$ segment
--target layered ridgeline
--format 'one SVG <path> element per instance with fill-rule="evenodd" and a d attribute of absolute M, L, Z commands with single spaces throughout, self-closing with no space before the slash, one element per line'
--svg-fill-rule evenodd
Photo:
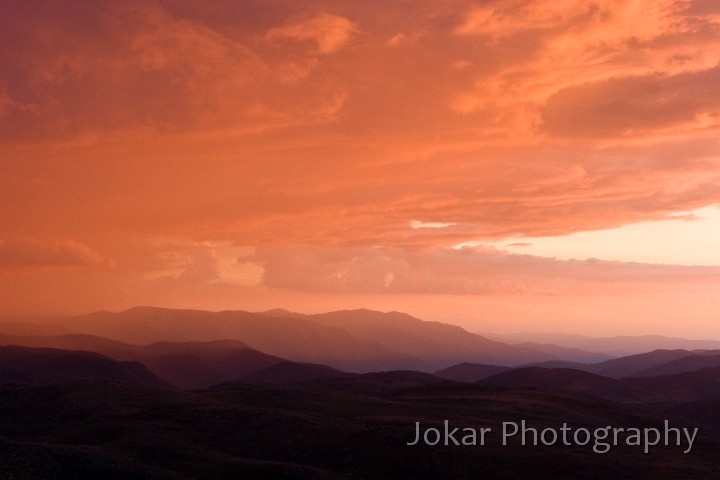
<path fill-rule="evenodd" d="M 236 341 L 192 342 L 160 342 L 145 346 L 138 346 L 87 335 L 70 335 L 61 337 L 17 336 L 2 336 L 2 341 L 13 340 L 37 344 L 43 339 L 66 348 L 40 348 L 14 345 L 0 346 L 0 385 L 44 385 L 86 383 L 107 383 L 165 389 L 208 389 L 226 391 L 252 384 L 290 386 L 326 391 L 344 391 L 374 395 L 383 394 L 426 386 L 448 386 L 474 383 L 481 386 L 558 391 L 609 401 L 639 403 L 650 402 L 700 401 L 710 398 L 720 398 L 720 355 L 711 355 L 707 352 L 688 352 L 679 360 L 665 360 L 680 355 L 681 351 L 655 351 L 639 356 L 630 356 L 613 360 L 613 364 L 655 364 L 645 371 L 677 370 L 677 365 L 687 366 L 689 370 L 671 374 L 613 377 L 586 371 L 590 369 L 601 370 L 605 362 L 589 366 L 585 370 L 570 368 L 551 368 L 532 366 L 510 367 L 464 363 L 431 374 L 412 370 L 397 370 L 359 374 L 341 370 L 322 364 L 290 361 L 251 349 Z M 89 351 L 68 349 L 77 346 L 104 346 L 107 355 Z M 697 363 L 698 359 L 715 361 L 710 367 L 706 361 Z"/>
<path fill-rule="evenodd" d="M 549 368 L 568 368 L 580 370 L 614 378 L 652 376 L 667 374 L 687 372 L 703 368 L 712 367 L 720 365 L 720 350 L 695 350 L 691 351 L 682 349 L 667 350 L 663 349 L 658 349 L 646 353 L 631 355 L 592 364 L 563 361 L 552 361 L 526 365 L 531 366 Z"/>
<path fill-rule="evenodd" d="M 136 362 L 120 362 L 95 353 L 53 349 L 8 346 L 0 349 L 0 478 L 208 479 L 212 478 L 383 479 L 450 478 L 455 479 L 506 478 L 572 479 L 580 472 L 591 472 L 593 478 L 680 479 L 713 478 L 720 466 L 720 366 L 656 377 L 614 379 L 579 370 L 532 367 L 509 368 L 476 383 L 456 382 L 427 373 L 408 371 L 349 373 L 324 365 L 281 360 L 239 378 L 201 391 L 187 392 L 168 385 Z M 611 441 L 605 455 L 596 453 L 597 440 L 586 443 L 571 435 L 569 444 L 545 445 L 514 435 L 506 447 L 501 442 L 504 422 L 522 422 L 540 430 L 565 428 L 594 432 L 612 427 L 654 430 L 658 440 L 667 425 L 695 431 L 692 446 L 684 436 L 681 443 Z M 445 422 L 457 427 L 491 427 L 487 444 L 467 446 L 409 445 L 419 425 L 443 431 Z M 153 344 L 154 354 L 184 355 L 253 350 L 236 343 L 210 342 Z M 143 351 L 150 347 L 114 346 Z"/>
<path fill-rule="evenodd" d="M 29 318 L 0 321 L 0 344 L 94 352 L 121 362 L 138 362 L 169 383 L 182 389 L 201 389 L 238 380 L 276 365 L 275 374 L 293 379 L 292 365 L 320 365 L 350 373 L 398 370 L 433 372 L 440 378 L 464 382 L 475 382 L 518 367 L 563 368 L 615 378 L 677 374 L 720 365 L 720 350 L 659 350 L 612 359 L 605 353 L 533 342 L 520 345 L 511 345 L 491 340 L 453 325 L 425 321 L 397 312 L 384 313 L 367 310 L 341 311 L 315 315 L 305 315 L 279 310 L 257 313 L 238 311 L 215 312 L 139 307 L 118 313 L 102 312 L 78 316 Z"/>
<path fill-rule="evenodd" d="M 264 353 L 299 362 L 321 363 L 345 370 L 359 372 L 378 370 L 403 369 L 431 371 L 462 362 L 468 362 L 509 365 L 555 360 L 585 361 L 589 353 L 556 347 L 552 353 L 543 349 L 512 345 L 488 339 L 457 326 L 421 320 L 398 312 L 383 313 L 367 310 L 343 311 L 317 315 L 304 315 L 278 310 L 261 313 L 238 311 L 216 312 L 139 307 L 117 313 L 101 312 L 77 316 L 24 319 L 48 326 L 59 326 L 76 334 L 88 334 L 137 345 L 159 342 L 204 342 L 220 340 L 235 340 Z M 13 333 L 20 333 L 19 322 L 14 321 Z"/>
<path fill-rule="evenodd" d="M 0 346 L 0 384 L 9 385 L 63 384 L 81 382 L 91 382 L 112 383 L 161 388 L 173 388 L 170 384 L 147 369 L 143 364 L 136 362 L 121 362 L 97 353 L 46 348 L 32 348 L 10 345 L 12 346 Z"/>
<path fill-rule="evenodd" d="M 522 333 L 502 334 L 488 333 L 483 335 L 493 340 L 504 342 L 515 345 L 530 345 L 534 343 L 549 344 L 570 348 L 575 348 L 595 352 L 601 352 L 616 357 L 632 355 L 659 349 L 668 350 L 680 349 L 687 350 L 713 350 L 720 349 L 720 341 L 707 339 L 703 340 L 669 337 L 658 335 L 649 335 L 598 337 L 574 334 L 542 333 Z"/>
<path fill-rule="evenodd" d="M 521 362 L 532 349 L 495 343 L 456 327 L 422 321 L 401 314 L 358 311 L 308 316 L 275 311 L 262 314 L 134 309 L 129 312 L 43 319 L 43 325 L 15 322 L 0 338 L 0 477 L 3 478 L 203 479 L 207 478 L 400 479 L 431 478 L 577 478 L 578 472 L 592 472 L 593 478 L 684 479 L 713 478 L 720 465 L 720 350 L 663 349 L 590 363 L 576 361 L 595 354 L 541 343 L 540 361 Z M 540 430 L 566 428 L 589 433 L 616 427 L 655 432 L 657 440 L 668 425 L 694 432 L 679 444 L 648 441 L 642 445 L 621 440 L 607 445 L 608 454 L 598 456 L 593 443 L 526 444 L 516 435 L 506 447 L 500 442 L 505 422 L 522 422 Z M 407 445 L 420 427 L 441 431 L 447 424 L 459 427 L 491 427 L 487 444 L 469 446 Z M 435 372 L 391 368 L 399 360 L 423 367 L 441 365 Z M 381 364 L 379 372 L 345 370 L 343 364 L 366 368 Z M 328 346 L 333 334 L 346 352 Z M 314 357 L 334 359 L 334 364 L 306 360 Z M 547 360 L 548 352 L 566 355 Z M 377 359 L 368 357 L 376 352 L 387 356 Z M 442 362 L 462 360 L 451 366 Z"/>
<path fill-rule="evenodd" d="M 242 342 L 233 340 L 223 340 L 203 342 L 159 342 L 144 346 L 134 345 L 88 334 L 74 334 L 55 336 L 13 336 L 0 334 L 0 345 L 34 347 L 33 349 L 24 348 L 28 352 L 49 349 L 57 353 L 62 352 L 97 362 L 97 357 L 111 358 L 124 364 L 132 364 L 143 365 L 160 377 L 174 386 L 185 389 L 200 389 L 241 378 L 251 373 L 283 361 L 283 359 L 250 348 Z M 7 370 L 8 364 L 0 365 L 0 370 Z M 53 369 L 59 365 L 50 365 Z M 56 372 L 62 374 L 62 369 Z"/>
<path fill-rule="evenodd" d="M 447 368 L 436 371 L 435 375 L 443 378 L 466 382 L 473 382 L 482 380 L 495 375 L 511 371 L 516 372 L 523 370 L 528 372 L 534 371 L 539 375 L 543 375 L 545 371 L 570 371 L 590 373 L 598 376 L 617 379 L 635 377 L 655 377 L 664 375 L 681 374 L 720 366 L 720 350 L 698 350 L 692 351 L 679 349 L 671 350 L 658 349 L 646 353 L 627 356 L 596 363 L 583 363 L 567 361 L 552 361 L 526 364 L 516 368 L 503 366 L 469 363 L 460 363 Z M 515 373 L 510 378 L 517 378 Z M 591 378 L 586 376 L 582 378 Z"/>

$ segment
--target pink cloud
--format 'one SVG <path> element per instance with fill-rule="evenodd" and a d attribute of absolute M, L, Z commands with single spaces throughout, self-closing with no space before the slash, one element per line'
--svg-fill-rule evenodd
<path fill-rule="evenodd" d="M 270 40 L 284 39 L 284 38 L 303 41 L 304 40 L 311 40 L 316 42 L 319 54 L 327 54 L 335 52 L 343 47 L 358 30 L 356 25 L 345 17 L 326 13 L 322 13 L 312 18 L 299 22 L 273 28 L 268 31 L 266 36 Z"/>
<path fill-rule="evenodd" d="M 0 241 L 0 268 L 15 269 L 38 268 L 75 267 L 86 266 L 113 267 L 114 261 L 105 257 L 86 245 L 69 239 L 57 242 L 43 242 L 25 238 Z"/>
<path fill-rule="evenodd" d="M 558 92 L 549 98 L 542 110 L 542 130 L 552 134 L 575 137 L 593 136 L 634 135 L 677 125 L 681 126 L 696 123 L 696 128 L 703 129 L 720 126 L 720 67 L 708 70 L 676 75 L 654 75 L 609 79 L 605 81 L 576 86 Z"/>
<path fill-rule="evenodd" d="M 28 264 L 91 264 L 95 249 L 116 260 L 128 277 L 116 277 L 118 284 L 148 278 L 167 267 L 181 298 L 198 285 L 218 287 L 218 270 L 210 251 L 183 252 L 168 263 L 149 246 L 158 236 L 191 247 L 211 242 L 261 248 L 257 257 L 265 263 L 268 284 L 314 289 L 318 291 L 475 292 L 545 291 L 540 272 L 550 271 L 561 285 L 622 278 L 619 264 L 602 277 L 603 267 L 502 256 L 495 252 L 458 253 L 447 249 L 463 241 L 502 241 L 506 237 L 560 235 L 661 218 L 720 202 L 719 110 L 720 18 L 712 2 L 620 1 L 364 2 L 206 2 L 174 1 L 135 4 L 52 2 L 39 9 L 25 2 L 0 2 L 5 27 L 0 32 L 0 171 L 0 230 L 9 238 L 81 238 L 93 251 L 43 240 L 39 246 L 3 246 Z M 412 220 L 447 225 L 442 228 L 412 228 Z M 41 283 L 40 274 L 34 279 L 48 291 L 63 281 Z M 107 278 L 107 297 L 113 296 L 112 278 Z M 648 269 L 626 268 L 656 278 Z M 292 266 L 284 273 L 277 258 Z M 80 274 L 72 288 L 82 291 Z"/>
<path fill-rule="evenodd" d="M 690 283 L 704 284 L 720 282 L 720 267 L 689 267 L 590 260 L 564 260 L 511 253 L 491 247 L 482 247 L 425 251 L 408 251 L 397 248 L 296 246 L 292 247 L 259 247 L 254 255 L 244 259 L 259 263 L 264 269 L 263 282 L 266 287 L 316 292 L 405 294 L 566 294 L 601 289 L 606 285 L 618 284 L 633 289 L 645 289 L 648 285 Z"/>

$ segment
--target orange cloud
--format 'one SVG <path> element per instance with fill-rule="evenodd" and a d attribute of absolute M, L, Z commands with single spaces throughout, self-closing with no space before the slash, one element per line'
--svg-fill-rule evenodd
<path fill-rule="evenodd" d="M 318 86 L 313 94 L 304 84 L 301 98 L 291 84 L 308 76 L 317 65 L 314 53 L 299 58 L 278 48 L 269 53 L 257 44 L 266 44 L 264 32 L 249 32 L 245 25 L 239 33 L 229 34 L 194 19 L 188 19 L 153 3 L 117 5 L 103 3 L 88 5 L 77 11 L 58 3 L 38 11 L 5 5 L 8 27 L 4 32 L 2 51 L 5 65 L 0 98 L 2 126 L 5 141 L 31 141 L 82 137 L 91 134 L 102 136 L 116 134 L 135 135 L 227 129 L 240 132 L 251 125 L 255 131 L 326 121 L 328 105 L 334 103 L 344 90 Z M 351 23 L 333 15 L 322 15 L 291 30 L 276 30 L 274 35 L 311 36 L 318 41 L 320 50 L 325 53 L 340 48 L 354 31 Z"/>
<path fill-rule="evenodd" d="M 0 241 L 0 268 L 15 269 L 91 266 L 112 267 L 114 262 L 95 251 L 86 245 L 69 239 L 59 242 L 48 243 L 26 238 Z"/>
<path fill-rule="evenodd" d="M 356 25 L 345 17 L 326 13 L 322 13 L 314 17 L 304 21 L 270 29 L 266 35 L 269 40 L 284 39 L 284 38 L 296 40 L 311 40 L 317 43 L 318 53 L 327 54 L 335 52 L 341 48 L 349 41 L 351 36 L 358 31 Z"/>
<path fill-rule="evenodd" d="M 694 123 L 696 128 L 702 130 L 720 123 L 720 99 L 720 78 L 720 67 L 708 70 L 671 76 L 659 75 L 613 79 L 588 85 L 573 87 L 560 91 L 548 99 L 547 104 L 542 108 L 543 130 L 552 134 L 576 137 L 588 136 L 635 135 L 675 126 L 685 126 Z"/>
<path fill-rule="evenodd" d="M 473 295 L 506 294 L 566 295 L 593 289 L 599 292 L 614 284 L 623 290 L 645 291 L 649 284 L 676 284 L 717 285 L 720 281 L 720 267 L 692 267 L 589 260 L 562 260 L 526 255 L 513 254 L 491 247 L 482 247 L 436 250 L 425 252 L 367 247 L 328 247 L 295 246 L 291 247 L 259 247 L 255 253 L 241 259 L 258 263 L 264 267 L 263 284 L 268 287 L 315 292 L 409 294 L 469 294 Z"/>
<path fill-rule="evenodd" d="M 173 0 L 141 3 L 53 2 L 40 7 L 28 2 L 0 2 L 0 44 L 0 230 L 6 238 L 33 238 L 33 245 L 7 247 L 6 263 L 93 263 L 94 253 L 118 262 L 91 294 L 75 272 L 18 283 L 6 267 L 4 275 L 18 309 L 36 297 L 68 284 L 64 298 L 85 297 L 83 305 L 166 298 L 184 302 L 194 288 L 213 300 L 231 290 L 209 244 L 257 248 L 269 284 L 301 289 L 306 274 L 314 291 L 342 292 L 341 279 L 352 292 L 501 292 L 542 290 L 541 271 L 562 279 L 563 288 L 578 280 L 571 275 L 611 283 L 626 271 L 615 265 L 608 277 L 593 275 L 589 266 L 504 257 L 488 252 L 465 256 L 447 249 L 461 242 L 566 234 L 664 218 L 720 202 L 719 111 L 720 13 L 712 2 L 616 0 L 611 1 L 371 2 L 198 2 Z M 55 247 L 56 238 L 81 238 L 93 251 L 63 244 Z M 486 282 L 462 272 L 462 262 L 469 260 L 474 273 L 488 271 Z M 276 258 L 285 258 L 293 268 L 283 273 Z M 504 268 L 518 277 L 502 279 Z M 314 261 L 320 270 L 308 273 Z"/>
<path fill-rule="evenodd" d="M 508 48 L 516 56 L 513 62 L 477 76 L 473 89 L 457 94 L 450 107 L 463 114 L 488 108 L 505 110 L 496 120 L 516 132 L 534 131 L 546 120 L 539 110 L 554 95 L 566 89 L 589 89 L 629 77 L 650 82 L 659 75 L 670 77 L 712 70 L 720 61 L 716 48 L 708 49 L 709 45 L 717 46 L 718 16 L 691 9 L 694 4 L 674 1 L 647 2 L 642 0 L 623 0 L 604 2 L 568 0 L 563 2 L 498 2 L 471 9 L 455 30 L 456 35 L 486 37 L 494 48 Z M 583 123 L 585 130 L 594 131 L 594 122 Z M 649 96 L 653 90 L 644 90 Z"/>

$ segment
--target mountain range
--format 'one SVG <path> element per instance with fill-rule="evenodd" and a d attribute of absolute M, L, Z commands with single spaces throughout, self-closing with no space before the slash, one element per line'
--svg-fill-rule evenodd
<path fill-rule="evenodd" d="M 515 346 L 491 340 L 453 325 L 425 321 L 397 312 L 385 313 L 362 309 L 315 315 L 303 315 L 279 310 L 257 313 L 238 311 L 213 312 L 194 310 L 178 310 L 148 307 L 137 307 L 119 313 L 103 312 L 67 317 L 38 317 L 24 322 L 60 326 L 73 332 L 92 335 L 136 345 L 165 341 L 182 342 L 194 341 L 237 340 L 264 353 L 299 362 L 321 363 L 345 370 L 358 372 L 388 369 L 409 369 L 431 371 L 463 361 L 509 365 L 563 359 L 582 361 L 598 356 L 577 350 L 554 347 L 552 353 L 542 347 Z"/>
<path fill-rule="evenodd" d="M 606 354 L 544 344 L 506 345 L 449 325 L 422 321 L 403 314 L 359 310 L 307 316 L 278 310 L 263 313 L 194 311 L 141 308 L 115 314 L 105 312 L 77 317 L 44 317 L 38 329 L 26 319 L 13 323 L 0 337 L 0 479 L 128 478 L 180 480 L 226 478 L 348 479 L 501 478 L 571 479 L 586 471 L 599 479 L 713 478 L 720 465 L 720 351 L 704 349 L 660 349 L 609 359 Z M 590 430 L 608 427 L 662 427 L 666 420 L 675 426 L 700 429 L 691 455 L 673 445 L 653 446 L 649 456 L 636 447 L 621 445 L 602 456 L 590 447 L 556 445 L 537 447 L 504 446 L 495 438 L 482 447 L 407 445 L 417 424 L 442 429 L 444 420 L 456 426 L 490 426 L 498 432 L 504 422 L 522 420 L 540 428 L 556 428 L 565 423 Z M 339 335 L 339 345 L 330 347 L 331 335 Z"/>
<path fill-rule="evenodd" d="M 308 315 L 278 309 L 257 313 L 238 311 L 211 312 L 196 310 L 181 310 L 150 307 L 136 307 L 120 313 L 100 312 L 76 316 L 51 316 L 0 320 L 0 334 L 19 336 L 60 336 L 64 334 L 87 334 L 136 345 L 144 345 L 164 341 L 180 342 L 195 341 L 236 340 L 268 354 L 299 362 L 322 363 L 346 370 L 359 372 L 383 369 L 410 369 L 433 371 L 463 362 L 480 363 L 510 366 L 551 361 L 568 361 L 578 363 L 597 363 L 614 357 L 660 349 L 720 349 L 720 342 L 711 340 L 701 341 L 654 336 L 598 338 L 569 335 L 492 335 L 484 336 L 472 333 L 458 326 L 421 320 L 399 312 L 379 312 L 363 309 Z"/>
<path fill-rule="evenodd" d="M 483 333 L 487 338 L 515 345 L 521 345 L 529 343 L 536 343 L 551 344 L 568 348 L 575 348 L 595 352 L 600 352 L 615 357 L 637 354 L 659 349 L 671 350 L 675 349 L 692 350 L 709 350 L 720 349 L 720 341 L 709 339 L 702 340 L 652 335 L 594 337 L 590 336 L 573 334 L 543 333 L 515 333 L 507 334 Z"/>

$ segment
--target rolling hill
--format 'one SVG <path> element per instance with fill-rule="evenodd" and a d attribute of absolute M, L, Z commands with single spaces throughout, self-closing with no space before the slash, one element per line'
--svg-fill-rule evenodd
<path fill-rule="evenodd" d="M 598 363 L 590 364 L 562 361 L 552 361 L 523 365 L 525 367 L 556 368 L 566 368 L 585 371 L 613 378 L 622 378 L 626 377 L 644 375 L 645 372 L 654 368 L 661 368 L 663 365 L 689 357 L 704 355 L 701 353 L 680 349 L 672 350 L 657 349 L 649 352 L 616 358 Z"/>
<path fill-rule="evenodd" d="M 640 388 L 660 394 L 674 401 L 690 401 L 720 399 L 720 366 L 716 366 L 682 373 L 652 377 L 636 377 L 624 379 L 627 383 Z"/>
<path fill-rule="evenodd" d="M 12 384 L 55 384 L 73 382 L 109 382 L 150 387 L 169 388 L 169 384 L 152 373 L 142 364 L 135 362 L 118 362 L 108 357 L 90 352 L 32 348 L 16 346 L 0 346 L 0 382 Z"/>
<path fill-rule="evenodd" d="M 300 383 L 312 380 L 331 378 L 345 378 L 358 375 L 341 371 L 325 365 L 282 361 L 264 369 L 255 372 L 245 376 L 240 379 L 241 382 L 256 383 L 279 384 L 287 385 Z"/>
<path fill-rule="evenodd" d="M 474 382 L 507 371 L 512 370 L 512 367 L 507 367 L 503 366 L 469 363 L 465 362 L 434 372 L 437 377 L 464 382 Z"/>
<path fill-rule="evenodd" d="M 98 353 L 120 361 L 140 362 L 157 375 L 166 381 L 180 388 L 187 389 L 202 389 L 224 382 L 231 381 L 284 360 L 249 348 L 243 342 L 228 340 L 205 342 L 160 342 L 145 346 L 139 346 L 86 334 L 74 334 L 57 336 L 20 336 L 0 335 L 0 345 L 15 345 L 28 347 L 49 348 L 68 350 L 81 350 Z"/>
<path fill-rule="evenodd" d="M 649 377 L 689 372 L 705 368 L 720 366 L 720 354 L 715 350 L 704 352 L 691 355 L 637 372 L 632 376 L 643 377 Z"/>
<path fill-rule="evenodd" d="M 488 386 L 494 386 L 551 389 L 565 391 L 613 401 L 635 401 L 652 399 L 651 395 L 638 386 L 633 386 L 622 381 L 579 370 L 558 368 L 552 369 L 533 367 L 520 368 L 505 372 L 480 380 L 478 384 Z"/>

